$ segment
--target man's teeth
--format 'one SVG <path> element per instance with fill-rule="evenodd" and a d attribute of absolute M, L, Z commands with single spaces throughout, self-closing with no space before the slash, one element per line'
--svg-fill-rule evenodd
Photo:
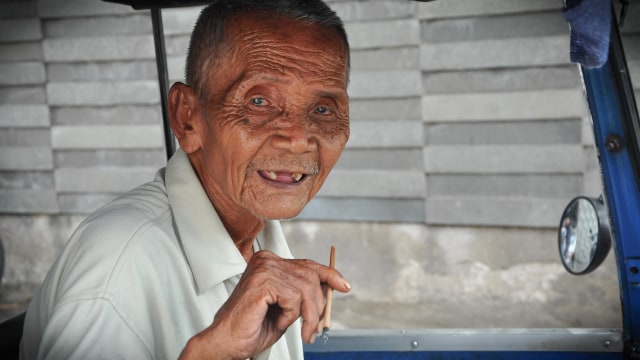
<path fill-rule="evenodd" d="M 272 171 L 268 171 L 267 174 L 268 178 L 275 181 L 276 180 L 278 179 L 278 176 L 276 172 Z M 296 182 L 300 181 L 302 179 L 303 175 L 302 173 L 294 173 L 290 175 L 294 180 Z"/>

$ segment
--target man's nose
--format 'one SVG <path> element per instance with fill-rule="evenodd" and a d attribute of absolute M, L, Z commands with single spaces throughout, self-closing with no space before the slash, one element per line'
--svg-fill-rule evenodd
<path fill-rule="evenodd" d="M 288 151 L 294 153 L 302 153 L 310 151 L 316 146 L 315 137 L 309 119 L 302 117 L 292 117 L 284 116 L 276 122 L 276 132 L 272 139 L 272 145 L 276 148 Z"/>

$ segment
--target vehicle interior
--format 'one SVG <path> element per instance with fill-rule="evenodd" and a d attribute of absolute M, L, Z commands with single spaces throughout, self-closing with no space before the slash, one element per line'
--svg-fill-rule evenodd
<path fill-rule="evenodd" d="M 640 357 L 640 249 L 636 235 L 640 229 L 640 121 L 636 104 L 640 96 L 640 4 L 633 1 L 540 1 L 515 4 L 509 1 L 349 1 L 327 1 L 345 21 L 352 48 L 350 95 L 352 135 L 344 154 L 322 191 L 297 218 L 285 224 L 286 238 L 304 239 L 290 245 L 294 254 L 327 263 L 329 243 L 337 248 L 336 267 L 353 279 L 355 294 L 334 297 L 332 327 L 326 338 L 304 347 L 306 359 L 623 359 Z M 41 213 L 70 215 L 69 230 L 91 209 L 151 175 L 177 148 L 167 120 L 166 95 L 172 81 L 181 81 L 184 46 L 194 18 L 206 0 L 115 0 L 102 2 L 95 13 L 40 4 L 46 76 L 42 80 L 51 121 L 20 131 L 12 120 L 0 120 L 0 149 L 14 155 L 11 136 L 30 136 L 46 127 L 53 154 L 50 166 L 31 168 L 0 160 L 0 194 L 5 204 L 0 222 L 39 212 L 21 207 L 26 191 L 8 180 L 42 171 L 54 173 L 56 208 Z M 0 324 L 0 354 L 17 359 L 27 301 L 22 301 Z M 0 281 L 14 281 L 23 267 L 33 266 L 0 233 Z M 4 95 L 31 87 L 0 74 L 0 118 L 12 119 L 10 111 L 25 112 L 16 98 Z M 83 136 L 110 126 L 118 128 L 119 144 Z M 120 55 L 96 55 L 116 39 L 126 46 Z M 124 85 L 146 94 L 137 99 L 108 82 L 125 79 Z M 106 32 L 96 44 L 84 41 L 85 31 Z M 117 156 L 129 157 L 127 171 L 112 177 L 114 164 L 126 163 Z M 0 55 L 0 70 L 14 69 L 5 64 L 24 61 Z M 134 23 L 132 31 L 112 29 L 124 22 Z M 57 251 L 64 240 L 53 240 L 49 253 Z M 18 42 L 0 37 L 0 49 Z M 141 138 L 142 131 L 154 133 L 154 139 Z M 0 17 L 0 24 L 12 24 L 13 19 Z M 71 45 L 87 48 L 81 52 L 69 50 Z M 118 100 L 99 101 L 115 93 Z M 90 20 L 96 29 L 86 30 Z"/>

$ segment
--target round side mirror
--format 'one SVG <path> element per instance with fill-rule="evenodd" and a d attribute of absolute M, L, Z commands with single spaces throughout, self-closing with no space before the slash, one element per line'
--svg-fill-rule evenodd
<path fill-rule="evenodd" d="M 566 270 L 570 273 L 576 275 L 582 275 L 592 272 L 604 261 L 611 247 L 611 234 L 608 214 L 605 206 L 601 199 L 582 197 L 575 197 L 568 205 L 563 212 L 558 231 L 558 243 L 559 255 Z"/>

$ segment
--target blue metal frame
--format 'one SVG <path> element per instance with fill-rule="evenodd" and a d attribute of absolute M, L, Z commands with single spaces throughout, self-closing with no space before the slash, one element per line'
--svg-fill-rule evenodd
<path fill-rule="evenodd" d="M 633 162 L 631 151 L 637 151 L 637 141 L 632 132 L 638 126 L 632 122 L 637 120 L 637 111 L 633 95 L 616 85 L 622 81 L 630 83 L 622 49 L 620 37 L 616 26 L 614 26 L 609 60 L 603 67 L 595 69 L 582 69 L 590 109 L 592 117 L 596 145 L 599 150 L 606 200 L 612 220 L 622 304 L 624 336 L 627 352 L 640 352 L 640 193 Z M 611 141 L 617 134 L 622 140 L 622 145 L 619 149 Z"/>
<path fill-rule="evenodd" d="M 538 360 L 543 358 L 546 360 L 606 360 L 621 359 L 621 353 L 595 353 L 573 352 L 540 352 L 506 351 L 501 352 L 487 351 L 443 352 L 370 352 L 346 352 L 324 353 L 305 353 L 305 360 L 368 360 L 372 359 L 379 360 L 409 360 L 413 359 L 430 360 Z"/>
<path fill-rule="evenodd" d="M 472 359 L 476 360 L 493 359 L 622 359 L 624 347 L 623 337 L 620 331 L 607 329 L 567 328 L 512 328 L 506 329 L 488 328 L 486 329 L 428 329 L 398 330 L 384 329 L 340 330 L 332 331 L 327 343 L 321 340 L 304 347 L 306 359 L 454 359 Z"/>

